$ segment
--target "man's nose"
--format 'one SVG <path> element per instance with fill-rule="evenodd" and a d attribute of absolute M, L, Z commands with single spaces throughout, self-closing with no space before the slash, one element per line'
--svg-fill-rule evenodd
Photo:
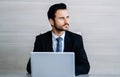
<path fill-rule="evenodd" d="M 66 21 L 64 22 L 69 24 L 69 19 L 67 17 L 65 20 Z"/>

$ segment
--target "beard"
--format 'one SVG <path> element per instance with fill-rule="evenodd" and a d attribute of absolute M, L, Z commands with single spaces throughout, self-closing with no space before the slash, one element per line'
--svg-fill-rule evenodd
<path fill-rule="evenodd" d="M 54 28 L 58 31 L 64 31 L 68 30 L 69 26 L 68 22 L 67 24 L 66 22 L 63 26 L 62 24 L 62 27 L 58 27 L 55 22 L 54 24 Z M 66 28 L 63 28 L 64 27 Z"/>

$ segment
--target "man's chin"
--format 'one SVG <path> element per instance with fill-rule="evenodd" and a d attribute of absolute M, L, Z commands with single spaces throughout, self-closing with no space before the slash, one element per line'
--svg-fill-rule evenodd
<path fill-rule="evenodd" d="M 67 26 L 66 28 L 64 28 L 65 31 L 69 29 Z"/>
<path fill-rule="evenodd" d="M 66 29 L 62 31 L 67 31 L 69 29 Z"/>
<path fill-rule="evenodd" d="M 61 31 L 67 31 L 69 29 L 60 29 L 62 30 L 58 30 Z"/>
<path fill-rule="evenodd" d="M 63 27 L 65 28 L 60 28 L 62 29 L 58 28 L 60 29 L 56 28 L 56 30 L 61 31 L 66 31 L 70 28 L 67 27 Z"/>

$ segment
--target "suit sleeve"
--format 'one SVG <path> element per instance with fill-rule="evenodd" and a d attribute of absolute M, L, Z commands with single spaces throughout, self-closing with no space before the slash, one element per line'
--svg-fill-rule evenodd
<path fill-rule="evenodd" d="M 90 70 L 90 66 L 88 60 L 84 47 L 83 42 L 83 40 L 81 36 L 79 36 L 75 38 L 74 41 L 75 41 L 74 44 L 75 58 L 75 66 L 76 64 L 75 68 L 75 72 L 76 76 L 82 74 L 88 74 L 89 70 Z"/>

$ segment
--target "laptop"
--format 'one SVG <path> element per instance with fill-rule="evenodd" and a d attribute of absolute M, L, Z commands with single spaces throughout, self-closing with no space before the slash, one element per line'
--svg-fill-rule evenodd
<path fill-rule="evenodd" d="M 32 70 L 31 76 L 34 77 L 75 77 L 75 66 L 74 57 L 74 53 L 72 52 L 31 52 L 31 72 Z"/>

